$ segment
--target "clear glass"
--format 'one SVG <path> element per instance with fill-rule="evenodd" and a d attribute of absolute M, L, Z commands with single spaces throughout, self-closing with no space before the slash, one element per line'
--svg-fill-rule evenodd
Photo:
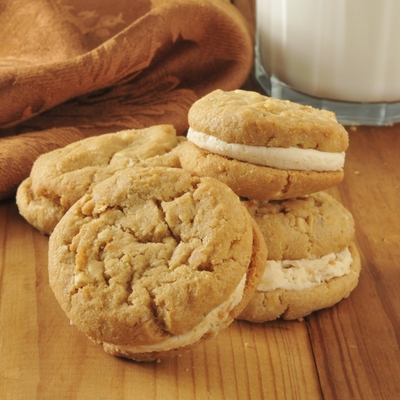
<path fill-rule="evenodd" d="M 342 124 L 351 125 L 389 125 L 400 121 L 400 25 L 397 21 L 400 11 L 400 1 L 392 0 L 257 0 L 256 6 L 257 23 L 255 71 L 257 79 L 265 91 L 270 96 L 333 111 Z"/>

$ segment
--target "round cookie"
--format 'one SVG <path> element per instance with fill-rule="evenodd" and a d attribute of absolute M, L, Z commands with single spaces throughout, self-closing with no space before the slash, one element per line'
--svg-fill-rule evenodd
<path fill-rule="evenodd" d="M 251 202 L 245 202 L 249 211 L 261 229 L 268 248 L 268 258 L 263 277 L 253 298 L 238 318 L 252 322 L 263 322 L 281 318 L 289 320 L 302 318 L 319 309 L 330 307 L 349 295 L 358 283 L 361 266 L 360 256 L 354 242 L 354 223 L 351 213 L 340 203 L 325 192 L 319 192 L 304 197 L 258 204 Z"/>
<path fill-rule="evenodd" d="M 261 231 L 244 206 L 230 188 L 213 178 L 199 177 L 183 169 L 155 167 L 151 168 L 129 168 L 117 172 L 111 177 L 94 186 L 92 192 L 86 194 L 71 207 L 56 226 L 49 240 L 49 277 L 50 285 L 59 303 L 73 324 L 95 342 L 101 344 L 107 353 L 140 361 L 148 361 L 173 356 L 215 335 L 230 324 L 251 299 L 263 273 L 267 252 Z"/>
<path fill-rule="evenodd" d="M 348 146 L 348 134 L 344 127 L 340 125 L 332 112 L 321 110 L 291 102 L 267 97 L 255 92 L 241 90 L 229 91 L 215 90 L 194 103 L 189 111 L 189 119 L 188 142 L 183 145 L 180 157 L 182 167 L 204 175 L 216 178 L 227 184 L 240 196 L 261 201 L 290 198 L 326 189 L 339 183 L 343 178 L 343 168 L 346 150 Z"/>
<path fill-rule="evenodd" d="M 86 193 L 94 184 L 108 177 L 118 170 L 135 165 L 161 165 L 173 167 L 180 167 L 179 159 L 176 151 L 178 144 L 185 139 L 176 136 L 175 129 L 170 125 L 162 125 L 138 130 L 127 130 L 84 139 L 42 155 L 35 161 L 29 177 L 22 182 L 17 191 L 16 199 L 20 214 L 32 225 L 44 234 L 51 234 L 55 226 L 71 205 Z"/>
<path fill-rule="evenodd" d="M 256 92 L 242 90 L 226 91 L 218 89 L 196 101 L 189 110 L 188 118 L 190 126 L 196 130 L 219 138 L 227 142 L 258 146 L 289 147 L 300 147 L 306 149 L 315 149 L 328 152 L 341 152 L 346 150 L 348 146 L 348 134 L 344 127 L 338 123 L 334 113 L 326 110 L 322 110 L 288 101 L 265 96 Z"/>

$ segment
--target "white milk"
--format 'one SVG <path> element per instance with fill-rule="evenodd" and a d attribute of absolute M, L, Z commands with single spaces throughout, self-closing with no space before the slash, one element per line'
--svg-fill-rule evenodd
<path fill-rule="evenodd" d="M 400 0 L 257 0 L 258 51 L 260 60 L 269 77 L 274 77 L 297 91 L 320 98 L 350 102 L 400 102 Z"/>

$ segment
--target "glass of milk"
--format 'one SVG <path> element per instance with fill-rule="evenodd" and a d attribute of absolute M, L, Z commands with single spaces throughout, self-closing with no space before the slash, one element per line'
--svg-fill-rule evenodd
<path fill-rule="evenodd" d="M 387 125 L 400 121 L 400 0 L 256 0 L 256 77 L 268 95 L 275 97 L 330 110 L 336 113 L 338 120 L 344 124 Z"/>

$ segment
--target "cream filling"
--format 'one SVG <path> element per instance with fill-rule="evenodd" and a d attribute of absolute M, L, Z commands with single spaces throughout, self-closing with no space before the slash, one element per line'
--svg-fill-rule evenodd
<path fill-rule="evenodd" d="M 258 291 L 270 291 L 275 289 L 298 290 L 302 290 L 316 286 L 333 278 L 343 276 L 349 273 L 353 259 L 348 248 L 338 253 L 331 253 L 318 259 L 285 260 L 281 261 L 268 260 L 262 279 L 257 288 Z"/>
<path fill-rule="evenodd" d="M 345 156 L 345 152 L 338 153 L 328 152 L 324 152 L 313 149 L 302 149 L 294 147 L 285 148 L 275 147 L 253 146 L 234 143 L 228 143 L 213 136 L 189 128 L 187 135 L 187 139 L 202 149 L 217 154 L 242 161 L 248 162 L 253 164 L 287 170 L 318 171 L 336 171 L 341 170 L 344 166 Z"/>
<path fill-rule="evenodd" d="M 135 353 L 141 353 L 159 351 L 166 351 L 186 346 L 194 343 L 201 339 L 206 333 L 212 330 L 217 332 L 220 328 L 220 325 L 223 325 L 229 312 L 242 300 L 246 281 L 246 276 L 245 274 L 239 284 L 229 298 L 219 306 L 214 309 L 205 316 L 201 322 L 189 331 L 180 335 L 170 337 L 162 342 L 148 345 L 129 346 L 113 345 L 114 347 L 122 352 Z"/>

